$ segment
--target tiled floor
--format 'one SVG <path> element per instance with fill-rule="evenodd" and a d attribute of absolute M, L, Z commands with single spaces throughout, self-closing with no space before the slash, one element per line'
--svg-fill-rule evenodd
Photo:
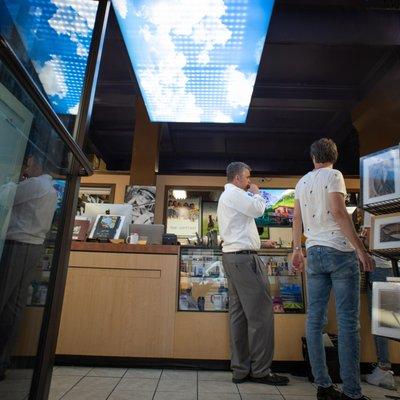
<path fill-rule="evenodd" d="M 51 400 L 152 400 L 311 400 L 315 399 L 316 388 L 305 379 L 289 375 L 290 381 L 289 386 L 277 387 L 252 383 L 247 383 L 236 385 L 231 382 L 231 373 L 220 371 L 196 371 L 161 369 L 92 368 L 87 367 L 54 367 L 50 396 Z M 29 371 L 18 370 L 11 373 L 5 381 L 0 383 L 0 400 L 26 400 L 29 386 Z M 386 394 L 400 396 L 400 392 L 389 391 L 365 384 L 363 384 L 364 393 L 374 400 L 387 400 Z M 400 387 L 400 380 L 397 376 L 398 387 Z"/>

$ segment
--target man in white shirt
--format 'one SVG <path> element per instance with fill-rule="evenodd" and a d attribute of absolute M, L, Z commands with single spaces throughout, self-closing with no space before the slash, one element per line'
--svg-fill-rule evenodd
<path fill-rule="evenodd" d="M 254 219 L 263 215 L 267 203 L 260 194 L 258 187 L 250 182 L 250 167 L 240 162 L 233 162 L 227 166 L 227 183 L 224 191 L 220 197 L 217 211 L 220 234 L 223 241 L 223 264 L 228 280 L 229 298 L 230 327 L 232 382 L 241 383 L 248 380 L 273 385 L 286 385 L 289 381 L 287 377 L 272 373 L 270 367 L 273 359 L 274 343 L 274 321 L 272 300 L 270 294 L 268 280 L 262 262 L 257 254 L 261 244 Z"/>
<path fill-rule="evenodd" d="M 28 288 L 34 276 L 35 270 L 39 263 L 44 249 L 43 244 L 47 234 L 50 229 L 57 203 L 57 195 L 52 183 L 52 176 L 43 173 L 43 160 L 38 156 L 29 156 L 23 174 L 23 180 L 16 185 L 14 201 L 6 236 L 6 240 L 0 260 L 0 380 L 5 379 L 5 371 L 9 364 L 9 357 L 14 337 L 16 333 L 19 321 L 27 299 Z"/>
<path fill-rule="evenodd" d="M 367 399 L 361 393 L 359 361 L 359 324 L 360 274 L 357 256 L 361 262 L 363 269 L 369 272 L 373 267 L 373 261 L 366 251 L 355 230 L 354 226 L 345 206 L 346 186 L 341 172 L 332 168 L 338 157 L 336 144 L 332 140 L 324 138 L 311 144 L 311 156 L 315 169 L 304 176 L 296 185 L 293 230 L 293 240 L 294 244 L 293 265 L 301 267 L 304 263 L 301 245 L 302 227 L 307 238 L 307 292 L 308 296 L 307 317 L 307 342 L 310 361 L 315 382 L 318 387 L 317 396 L 318 400 L 353 399 Z M 341 377 L 343 382 L 343 393 L 339 392 L 333 385 L 327 369 L 322 333 L 327 317 L 327 307 L 332 287 L 336 298 L 336 309 L 339 331 L 339 356 Z"/>

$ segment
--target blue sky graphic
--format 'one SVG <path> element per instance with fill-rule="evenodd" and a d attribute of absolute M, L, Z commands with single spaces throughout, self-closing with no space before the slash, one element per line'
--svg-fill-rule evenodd
<path fill-rule="evenodd" d="M 87 60 L 98 2 L 90 0 L 5 0 L 5 4 L 29 57 L 33 64 L 49 100 L 56 112 L 62 114 L 77 114 L 84 78 Z M 3 24 L 5 15 L 0 20 Z"/>
<path fill-rule="evenodd" d="M 273 7 L 273 0 L 112 0 L 139 85 L 151 120 L 162 122 L 209 122 L 242 123 L 246 121 L 248 109 Z"/>

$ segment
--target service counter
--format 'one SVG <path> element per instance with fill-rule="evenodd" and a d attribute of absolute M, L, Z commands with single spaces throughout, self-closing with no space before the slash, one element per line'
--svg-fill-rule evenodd
<path fill-rule="evenodd" d="M 70 356 L 87 356 L 199 360 L 229 360 L 228 312 L 198 312 L 178 311 L 180 246 L 172 246 L 85 243 L 73 242 L 71 252 L 57 350 L 57 355 Z M 275 361 L 302 361 L 301 338 L 305 333 L 305 313 L 295 314 L 275 314 Z M 362 294 L 362 361 L 373 362 L 374 356 L 369 321 L 367 317 L 365 295 Z M 400 363 L 399 343 L 393 344 L 391 350 L 393 362 Z M 329 326 L 330 331 L 336 330 L 335 324 L 331 322 Z"/>

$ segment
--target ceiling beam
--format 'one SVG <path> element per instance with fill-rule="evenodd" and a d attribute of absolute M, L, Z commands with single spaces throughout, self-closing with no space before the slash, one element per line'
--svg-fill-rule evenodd
<path fill-rule="evenodd" d="M 274 12 L 270 24 L 267 39 L 267 44 L 317 44 L 326 46 L 339 45 L 357 45 L 390 46 L 400 45 L 400 17 L 399 13 L 391 11 L 350 10 L 342 9 L 338 10 L 311 8 L 304 10 L 287 7 L 283 8 L 277 7 Z"/>

